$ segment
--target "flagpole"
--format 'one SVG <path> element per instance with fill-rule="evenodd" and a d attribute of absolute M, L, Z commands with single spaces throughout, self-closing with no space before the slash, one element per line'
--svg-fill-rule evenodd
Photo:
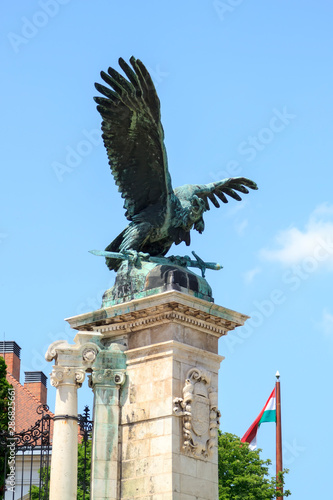
<path fill-rule="evenodd" d="M 279 481 L 279 473 L 283 471 L 282 464 L 282 440 L 281 417 L 281 408 L 280 385 L 280 375 L 278 371 L 276 373 L 276 434 L 276 480 Z M 283 486 L 277 488 L 277 491 L 281 494 L 277 498 L 277 500 L 283 500 Z"/>

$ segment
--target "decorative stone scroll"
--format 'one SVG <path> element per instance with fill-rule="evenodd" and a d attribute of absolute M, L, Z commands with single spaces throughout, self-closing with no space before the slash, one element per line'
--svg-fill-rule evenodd
<path fill-rule="evenodd" d="M 211 378 L 209 373 L 201 367 L 190 368 L 187 374 L 185 384 L 183 390 L 183 398 L 174 398 L 174 413 L 179 416 L 183 417 L 183 451 L 188 455 L 198 458 L 206 459 L 212 455 L 213 449 L 217 444 L 220 413 L 217 408 L 217 392 L 210 384 Z"/>
<path fill-rule="evenodd" d="M 95 342 L 90 341 L 91 333 L 86 332 L 89 340 L 85 339 L 85 333 L 82 332 L 77 335 L 77 341 L 75 345 L 71 345 L 65 340 L 57 340 L 50 345 L 45 355 L 45 359 L 50 362 L 50 361 L 55 360 L 55 366 L 65 366 L 80 367 L 85 371 L 90 368 L 101 348 L 98 344 L 98 335 L 94 334 L 96 338 Z"/>

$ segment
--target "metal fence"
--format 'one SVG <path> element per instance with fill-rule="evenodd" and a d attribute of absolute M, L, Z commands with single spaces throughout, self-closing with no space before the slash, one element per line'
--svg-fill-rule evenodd
<path fill-rule="evenodd" d="M 1 498 L 8 500 L 39 499 L 44 500 L 48 500 L 48 490 L 51 450 L 51 426 L 52 418 L 48 412 L 49 410 L 48 405 L 40 405 L 37 409 L 37 418 L 40 417 L 32 427 L 19 433 L 1 432 L 0 443 L 3 469 L 1 478 L 2 492 Z"/>
<path fill-rule="evenodd" d="M 49 500 L 49 492 L 50 464 L 51 466 L 53 417 L 48 413 L 49 409 L 47 405 L 41 405 L 36 410 L 38 419 L 33 427 L 18 433 L 11 433 L 7 431 L 0 432 L 0 486 L 0 500 Z M 89 408 L 86 406 L 82 415 L 78 417 L 82 455 L 79 465 L 78 477 L 79 499 L 86 500 L 90 498 L 90 463 L 91 435 L 93 423 L 90 419 Z"/>

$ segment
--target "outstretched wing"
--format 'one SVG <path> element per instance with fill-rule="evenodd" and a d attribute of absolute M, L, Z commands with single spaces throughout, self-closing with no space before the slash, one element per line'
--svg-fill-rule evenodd
<path fill-rule="evenodd" d="M 236 191 L 245 194 L 249 193 L 248 188 L 255 190 L 259 189 L 258 188 L 255 182 L 243 177 L 235 177 L 204 185 L 196 185 L 192 193 L 205 201 L 206 210 L 210 209 L 208 201 L 209 199 L 215 207 L 219 208 L 220 206 L 218 198 L 224 203 L 228 203 L 227 195 L 238 201 L 242 199 Z"/>
<path fill-rule="evenodd" d="M 136 215 L 149 206 L 158 203 L 166 207 L 169 201 L 168 196 L 172 191 L 170 176 L 168 170 L 166 153 L 163 141 L 164 135 L 160 117 L 160 102 L 150 75 L 142 62 L 131 57 L 130 61 L 132 68 L 120 57 L 119 64 L 128 79 L 124 77 L 112 68 L 107 69 L 109 73 L 101 72 L 102 79 L 107 83 L 109 88 L 96 83 L 95 88 L 106 97 L 95 97 L 97 108 L 103 118 L 102 125 L 103 139 L 107 152 L 111 169 L 122 196 L 125 200 L 126 217 L 130 220 Z"/>

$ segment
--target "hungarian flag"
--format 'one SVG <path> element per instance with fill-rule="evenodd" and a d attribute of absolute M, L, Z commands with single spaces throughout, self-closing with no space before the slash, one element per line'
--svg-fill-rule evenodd
<path fill-rule="evenodd" d="M 259 426 L 264 422 L 276 422 L 276 405 L 275 386 L 274 388 L 261 412 L 253 423 L 244 435 L 241 440 L 243 442 L 248 442 L 251 450 L 255 449 L 257 445 L 256 441 L 257 433 Z"/>

